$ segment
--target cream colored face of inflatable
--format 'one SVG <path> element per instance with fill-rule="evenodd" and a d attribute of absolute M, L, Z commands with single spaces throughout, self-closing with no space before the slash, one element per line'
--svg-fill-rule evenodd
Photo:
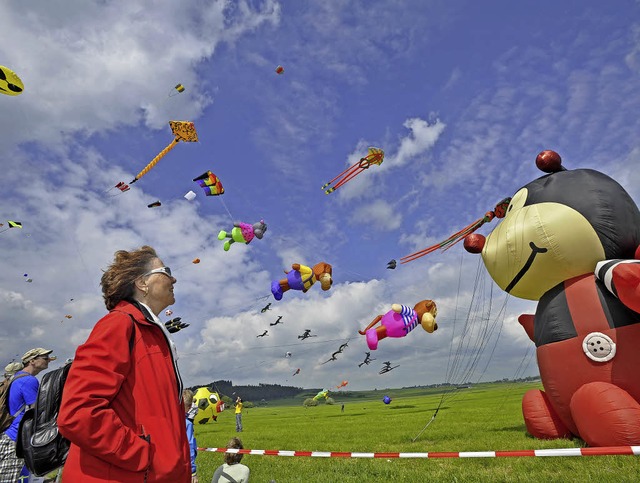
<path fill-rule="evenodd" d="M 537 300 L 546 292 L 559 283 L 570 278 L 593 271 L 597 262 L 604 259 L 604 249 L 594 229 L 582 215 L 573 209 L 558 203 L 541 203 L 524 207 L 528 192 L 523 188 L 513 197 L 505 217 L 487 238 L 482 253 L 483 259 L 488 271 L 494 280 L 504 291 L 511 285 L 510 294 L 523 299 Z"/>

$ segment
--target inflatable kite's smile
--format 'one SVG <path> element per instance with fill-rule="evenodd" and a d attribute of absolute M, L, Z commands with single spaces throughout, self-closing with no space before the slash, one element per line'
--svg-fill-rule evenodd
<path fill-rule="evenodd" d="M 545 253 L 548 251 L 547 248 L 540 248 L 536 246 L 534 242 L 528 242 L 531 249 L 531 253 L 528 258 L 524 265 L 517 274 L 512 280 L 506 288 L 505 290 L 508 294 L 525 274 L 529 269 L 532 265 L 537 254 L 541 253 Z"/>

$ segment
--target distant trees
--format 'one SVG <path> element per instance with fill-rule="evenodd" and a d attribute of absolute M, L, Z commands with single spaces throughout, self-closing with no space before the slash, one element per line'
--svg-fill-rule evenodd
<path fill-rule="evenodd" d="M 270 401 L 281 399 L 301 399 L 305 401 L 317 394 L 322 388 L 304 388 L 292 386 L 284 386 L 277 384 L 266 384 L 234 386 L 231 380 L 219 380 L 205 385 L 212 391 L 219 392 L 227 408 L 232 408 L 238 396 L 243 399 L 245 407 L 249 407 L 246 403 L 250 401 L 258 402 L 262 405 Z M 474 387 L 479 383 L 463 382 L 455 384 L 448 382 L 417 386 L 406 386 L 400 389 L 431 388 L 461 388 Z M 376 388 L 370 391 L 342 391 L 338 393 L 339 400 L 368 398 L 372 394 L 388 390 Z M 503 379 L 494 381 L 491 383 L 511 383 L 539 381 L 541 376 L 536 375 L 514 379 Z M 194 391 L 203 386 L 195 386 L 190 388 Z M 335 404 L 334 399 L 331 403 L 326 400 L 326 404 Z"/>
<path fill-rule="evenodd" d="M 211 390 L 220 393 L 226 405 L 228 403 L 225 397 L 229 399 L 229 402 L 234 402 L 239 395 L 243 400 L 259 401 L 263 399 L 267 401 L 278 399 L 294 398 L 304 391 L 302 387 L 284 386 L 277 384 L 267 384 L 234 386 L 231 380 L 218 380 L 205 385 Z M 203 386 L 194 386 L 193 391 L 197 390 L 197 388 Z"/>

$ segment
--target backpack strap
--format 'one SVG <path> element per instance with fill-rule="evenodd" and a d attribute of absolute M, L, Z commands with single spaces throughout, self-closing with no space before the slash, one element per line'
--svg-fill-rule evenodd
<path fill-rule="evenodd" d="M 25 377 L 29 375 L 31 375 L 27 373 L 23 373 L 23 374 L 14 375 L 10 380 L 8 384 L 7 391 L 7 400 L 6 398 L 7 409 L 8 411 L 10 392 L 10 388 L 13 381 L 22 377 Z M 13 414 L 10 415 L 14 418 L 19 414 L 26 408 L 27 404 L 25 403 Z"/>

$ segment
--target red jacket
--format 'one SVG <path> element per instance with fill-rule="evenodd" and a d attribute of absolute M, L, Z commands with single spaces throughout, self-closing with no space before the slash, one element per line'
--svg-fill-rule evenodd
<path fill-rule="evenodd" d="M 190 457 L 181 392 L 181 380 L 174 367 L 171 349 L 162 329 L 144 316 L 140 309 L 131 303 L 123 301 L 97 323 L 86 342 L 78 348 L 65 385 L 58 422 L 59 431 L 72 443 L 63 471 L 63 481 L 72 483 L 113 482 L 165 482 L 178 483 L 191 481 Z M 134 333 L 134 324 L 129 314 L 136 320 Z M 141 437 L 150 437 L 150 443 Z"/>

